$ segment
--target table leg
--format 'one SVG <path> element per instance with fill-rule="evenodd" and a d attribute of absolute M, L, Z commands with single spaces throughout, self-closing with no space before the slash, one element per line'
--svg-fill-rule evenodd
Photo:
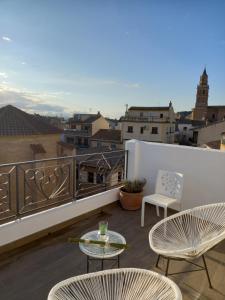
<path fill-rule="evenodd" d="M 89 256 L 87 256 L 87 273 L 89 273 Z"/>

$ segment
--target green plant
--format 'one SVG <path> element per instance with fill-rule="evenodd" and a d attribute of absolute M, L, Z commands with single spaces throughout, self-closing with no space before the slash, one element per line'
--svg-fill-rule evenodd
<path fill-rule="evenodd" d="M 143 191 L 143 188 L 146 183 L 146 180 L 145 179 L 141 180 L 132 180 L 134 181 L 128 180 L 124 182 L 122 188 L 121 186 L 121 191 L 129 193 L 139 193 Z"/>

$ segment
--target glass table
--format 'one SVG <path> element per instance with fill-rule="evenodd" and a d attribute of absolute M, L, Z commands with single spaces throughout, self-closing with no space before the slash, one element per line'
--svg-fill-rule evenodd
<path fill-rule="evenodd" d="M 92 260 L 100 260 L 101 262 L 101 268 L 103 271 L 104 267 L 104 260 L 108 260 L 117 261 L 117 265 L 119 269 L 120 265 L 120 257 L 119 259 L 120 254 L 125 250 L 123 249 L 119 249 L 112 247 L 108 246 L 104 246 L 93 244 L 83 243 L 79 243 L 80 250 L 85 254 L 87 255 L 87 273 L 89 273 L 89 262 Z M 108 238 L 107 242 L 112 243 L 117 243 L 126 244 L 126 241 L 124 237 L 120 234 L 116 232 L 112 231 L 107 231 Z M 95 240 L 99 240 L 99 237 L 98 230 L 94 231 L 92 231 L 85 234 L 80 238 L 82 239 Z"/>

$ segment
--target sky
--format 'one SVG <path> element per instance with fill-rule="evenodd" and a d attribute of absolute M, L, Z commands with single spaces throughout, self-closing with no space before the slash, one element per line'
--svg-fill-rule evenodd
<path fill-rule="evenodd" d="M 68 116 L 76 112 L 86 112 L 95 113 L 99 111 L 107 117 L 118 117 L 124 114 L 126 104 L 140 106 L 165 106 L 172 100 L 175 111 L 188 110 L 194 107 L 197 83 L 205 65 L 209 76 L 210 93 L 209 105 L 225 105 L 225 0 L 219 0 L 113 0 L 63 0 L 0 0 L 0 107 L 10 103 L 29 112 L 50 115 Z"/>

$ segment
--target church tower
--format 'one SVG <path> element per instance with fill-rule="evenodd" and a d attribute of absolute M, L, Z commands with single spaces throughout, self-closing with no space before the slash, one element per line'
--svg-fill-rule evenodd
<path fill-rule="evenodd" d="M 208 105 L 208 95 L 209 89 L 208 80 L 208 76 L 206 72 L 206 70 L 205 68 L 201 76 L 200 77 L 200 81 L 198 87 L 197 85 L 196 103 L 195 107 L 207 107 Z"/>
<path fill-rule="evenodd" d="M 207 116 L 208 101 L 209 89 L 208 80 L 208 76 L 205 68 L 201 76 L 200 77 L 200 81 L 197 87 L 196 102 L 195 107 L 193 110 L 193 120 L 205 120 Z"/>

